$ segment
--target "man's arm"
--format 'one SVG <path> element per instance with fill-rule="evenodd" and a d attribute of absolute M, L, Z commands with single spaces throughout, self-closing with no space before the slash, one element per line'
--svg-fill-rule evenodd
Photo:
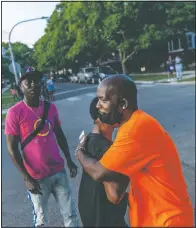
<path fill-rule="evenodd" d="M 94 158 L 90 157 L 80 149 L 81 150 L 77 150 L 77 157 L 85 171 L 96 181 L 104 182 L 104 181 L 108 182 L 113 181 L 119 181 L 119 177 L 118 173 L 115 172 L 108 169 L 101 165 L 101 163 Z"/>
<path fill-rule="evenodd" d="M 67 162 L 72 161 L 70 154 L 68 145 L 67 140 L 65 136 L 61 127 L 62 126 L 56 126 L 54 130 L 54 131 L 58 144 L 62 151 L 67 161 Z"/>
<path fill-rule="evenodd" d="M 15 165 L 22 175 L 24 179 L 28 178 L 29 176 L 29 175 L 23 163 L 22 157 L 18 149 L 18 144 L 19 142 L 18 137 L 20 136 L 10 135 L 6 135 L 6 139 L 8 151 L 8 153 L 12 160 Z"/>
<path fill-rule="evenodd" d="M 122 176 L 119 181 L 120 182 L 103 182 L 105 189 L 108 200 L 114 204 L 119 204 L 121 200 L 124 196 L 126 194 L 126 190 L 129 184 L 129 178 L 123 175 Z"/>
<path fill-rule="evenodd" d="M 64 134 L 62 129 L 60 125 L 56 125 L 58 126 L 55 126 L 54 132 L 59 146 L 61 149 L 67 161 L 67 164 L 69 168 L 71 173 L 71 177 L 75 177 L 77 174 L 77 167 L 73 162 L 71 158 L 71 155 L 70 154 L 68 145 L 66 137 Z"/>
<path fill-rule="evenodd" d="M 40 191 L 41 189 L 38 182 L 31 177 L 28 173 L 23 163 L 23 160 L 21 155 L 18 149 L 18 144 L 19 142 L 18 137 L 20 136 L 10 135 L 6 135 L 6 139 L 7 143 L 8 153 L 12 160 L 15 165 L 22 175 L 25 181 L 26 186 L 28 190 L 35 194 L 42 194 Z"/>
<path fill-rule="evenodd" d="M 120 202 L 124 195 L 128 186 L 129 182 L 129 178 L 126 176 L 116 172 L 107 169 L 101 165 L 101 163 L 94 158 L 90 157 L 85 153 L 81 150 L 77 150 L 77 157 L 85 171 L 96 181 L 98 181 L 103 182 L 108 200 L 114 204 L 118 204 Z"/>

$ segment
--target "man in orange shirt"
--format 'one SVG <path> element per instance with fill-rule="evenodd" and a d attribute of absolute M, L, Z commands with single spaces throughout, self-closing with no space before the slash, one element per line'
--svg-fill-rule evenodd
<path fill-rule="evenodd" d="M 98 161 L 87 156 L 84 152 L 84 144 L 80 144 L 76 150 L 76 154 L 85 171 L 93 178 L 98 181 L 113 181 L 116 177 L 116 173 L 120 173 L 129 177 L 131 184 L 129 196 L 130 210 L 129 214 L 132 227 L 193 227 L 194 222 L 193 215 L 193 210 L 187 190 L 177 150 L 171 138 L 162 126 L 152 117 L 141 110 L 137 106 L 137 88 L 133 81 L 128 76 L 112 76 L 102 81 L 98 88 L 97 93 L 99 99 L 97 106 L 99 113 L 99 118 L 102 122 L 113 125 L 119 128 L 117 136 L 112 146 L 107 150 L 102 158 Z"/>

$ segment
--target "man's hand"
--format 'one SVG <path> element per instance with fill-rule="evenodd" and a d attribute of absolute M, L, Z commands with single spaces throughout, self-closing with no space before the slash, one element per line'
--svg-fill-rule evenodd
<path fill-rule="evenodd" d="M 73 161 L 71 160 L 69 161 L 67 161 L 67 165 L 70 171 L 70 176 L 71 178 L 75 178 L 77 175 L 77 167 Z"/>
<path fill-rule="evenodd" d="M 78 144 L 78 145 L 75 151 L 75 155 L 78 160 L 79 158 L 79 153 L 82 151 L 80 150 L 84 151 L 85 149 L 84 150 L 86 142 L 87 138 L 88 137 L 84 136 L 82 142 Z"/>
<path fill-rule="evenodd" d="M 26 177 L 28 178 L 25 178 L 25 184 L 27 188 L 31 193 L 36 194 L 40 194 L 42 195 L 41 189 L 38 181 L 30 177 Z"/>

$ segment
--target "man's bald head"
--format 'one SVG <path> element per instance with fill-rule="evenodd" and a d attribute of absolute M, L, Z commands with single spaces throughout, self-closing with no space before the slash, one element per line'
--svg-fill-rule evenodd
<path fill-rule="evenodd" d="M 135 84 L 131 78 L 125 75 L 114 75 L 116 76 L 111 76 L 103 80 L 100 84 L 98 88 L 105 88 L 107 96 L 111 97 L 114 96 L 121 100 L 122 99 L 126 99 L 128 102 L 128 108 L 134 109 L 137 108 L 137 88 Z"/>

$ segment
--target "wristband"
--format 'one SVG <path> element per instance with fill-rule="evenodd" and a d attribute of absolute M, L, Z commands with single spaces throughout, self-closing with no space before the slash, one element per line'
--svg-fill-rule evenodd
<path fill-rule="evenodd" d="M 86 152 L 85 147 L 81 146 L 79 146 L 76 150 L 76 152 L 80 150 L 84 152 Z"/>

